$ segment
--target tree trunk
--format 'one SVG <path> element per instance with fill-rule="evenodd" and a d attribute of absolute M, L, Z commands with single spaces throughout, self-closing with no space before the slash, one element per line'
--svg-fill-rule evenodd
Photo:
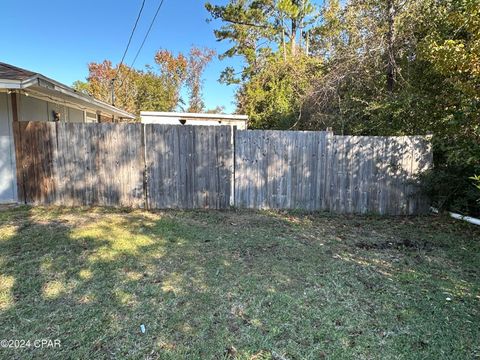
<path fill-rule="evenodd" d="M 291 52 L 292 56 L 295 56 L 296 52 L 296 46 L 297 28 L 298 28 L 296 19 L 292 19 L 291 30 Z"/>
<path fill-rule="evenodd" d="M 309 48 L 310 44 L 309 31 L 306 32 L 305 49 L 305 55 L 308 56 L 309 56 Z"/>

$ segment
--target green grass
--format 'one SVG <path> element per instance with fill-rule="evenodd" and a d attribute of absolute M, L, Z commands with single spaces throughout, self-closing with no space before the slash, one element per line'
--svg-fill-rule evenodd
<path fill-rule="evenodd" d="M 169 211 L 156 213 L 102 209 L 22 208 L 0 210 L 0 339 L 61 339 L 61 349 L 0 349 L 0 358 L 141 359 L 219 359 L 223 358 L 260 359 L 478 359 L 480 354 L 480 227 L 442 217 L 392 218 L 239 211 Z M 146 334 L 140 332 L 140 324 L 145 324 Z"/>

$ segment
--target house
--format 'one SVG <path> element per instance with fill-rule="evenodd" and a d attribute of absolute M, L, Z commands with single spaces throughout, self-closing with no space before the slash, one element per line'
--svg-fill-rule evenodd
<path fill-rule="evenodd" d="M 17 202 L 16 173 L 14 142 L 12 126 L 13 121 L 50 121 L 73 122 L 109 122 L 128 119 L 135 119 L 134 115 L 82 93 L 78 92 L 70 87 L 37 73 L 0 62 L 0 203 Z"/>
<path fill-rule="evenodd" d="M 221 114 L 199 113 L 187 113 L 165 112 L 160 112 L 142 111 L 140 114 L 141 122 L 145 124 L 159 124 L 182 125 L 205 125 L 214 126 L 223 125 L 236 126 L 238 130 L 244 130 L 247 128 L 248 116 L 244 115 L 229 115 Z"/>

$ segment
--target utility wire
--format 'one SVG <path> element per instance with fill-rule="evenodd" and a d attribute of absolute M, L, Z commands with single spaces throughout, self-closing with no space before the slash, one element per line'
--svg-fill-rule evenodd
<path fill-rule="evenodd" d="M 165 0 L 161 0 L 153 18 L 148 29 L 140 46 L 131 64 L 130 65 L 127 73 L 119 86 L 119 89 L 123 84 L 125 79 L 127 78 L 131 71 L 147 39 L 154 24 L 158 14 Z"/>
<path fill-rule="evenodd" d="M 142 3 L 141 7 L 139 11 L 138 15 L 131 33 L 125 50 L 120 63 L 119 68 L 119 70 L 124 61 L 125 57 L 127 53 L 132 39 L 137 26 L 143 10 L 145 4 L 145 0 L 143 0 Z"/>
<path fill-rule="evenodd" d="M 114 107 L 115 105 L 115 96 L 114 85 L 117 77 L 119 73 L 124 60 L 127 53 L 132 39 L 139 21 L 145 4 L 145 0 L 143 0 L 133 28 L 130 35 L 127 45 L 124 52 L 120 63 L 114 77 L 110 80 L 111 88 L 111 102 Z"/>
<path fill-rule="evenodd" d="M 161 0 L 159 5 L 153 18 L 151 23 L 143 40 L 130 66 L 130 68 L 133 67 L 134 64 L 147 39 L 151 30 L 153 26 L 157 16 L 164 2 L 164 0 Z"/>

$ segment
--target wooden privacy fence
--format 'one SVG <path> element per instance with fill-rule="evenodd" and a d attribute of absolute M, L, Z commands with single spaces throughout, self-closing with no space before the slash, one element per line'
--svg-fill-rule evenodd
<path fill-rule="evenodd" d="M 343 213 L 416 214 L 426 211 L 428 202 L 418 192 L 413 177 L 430 166 L 432 156 L 429 141 L 423 137 L 372 137 L 336 136 L 328 132 L 268 131 L 233 131 L 230 126 L 183 126 L 148 124 L 89 124 L 26 122 L 18 122 L 14 124 L 19 201 L 32 204 L 95 205 L 158 208 L 210 208 L 223 209 L 234 205 L 241 208 L 327 210 Z"/>
<path fill-rule="evenodd" d="M 17 158 L 17 175 L 20 201 L 33 204 L 88 205 L 164 208 L 226 208 L 230 206 L 233 166 L 232 132 L 230 127 L 207 127 L 152 125 L 132 124 L 116 124 L 108 123 L 92 124 L 74 123 L 18 122 L 14 124 L 14 130 Z"/>
<path fill-rule="evenodd" d="M 428 203 L 425 198 L 419 195 L 413 180 L 416 174 L 427 169 L 431 163 L 431 155 L 430 142 L 424 137 L 417 136 L 403 137 L 336 136 L 329 132 L 271 131 L 237 131 L 235 141 L 235 204 L 239 207 L 271 209 L 290 209 L 327 210 L 342 213 L 414 214 L 425 212 L 428 208 Z"/>

